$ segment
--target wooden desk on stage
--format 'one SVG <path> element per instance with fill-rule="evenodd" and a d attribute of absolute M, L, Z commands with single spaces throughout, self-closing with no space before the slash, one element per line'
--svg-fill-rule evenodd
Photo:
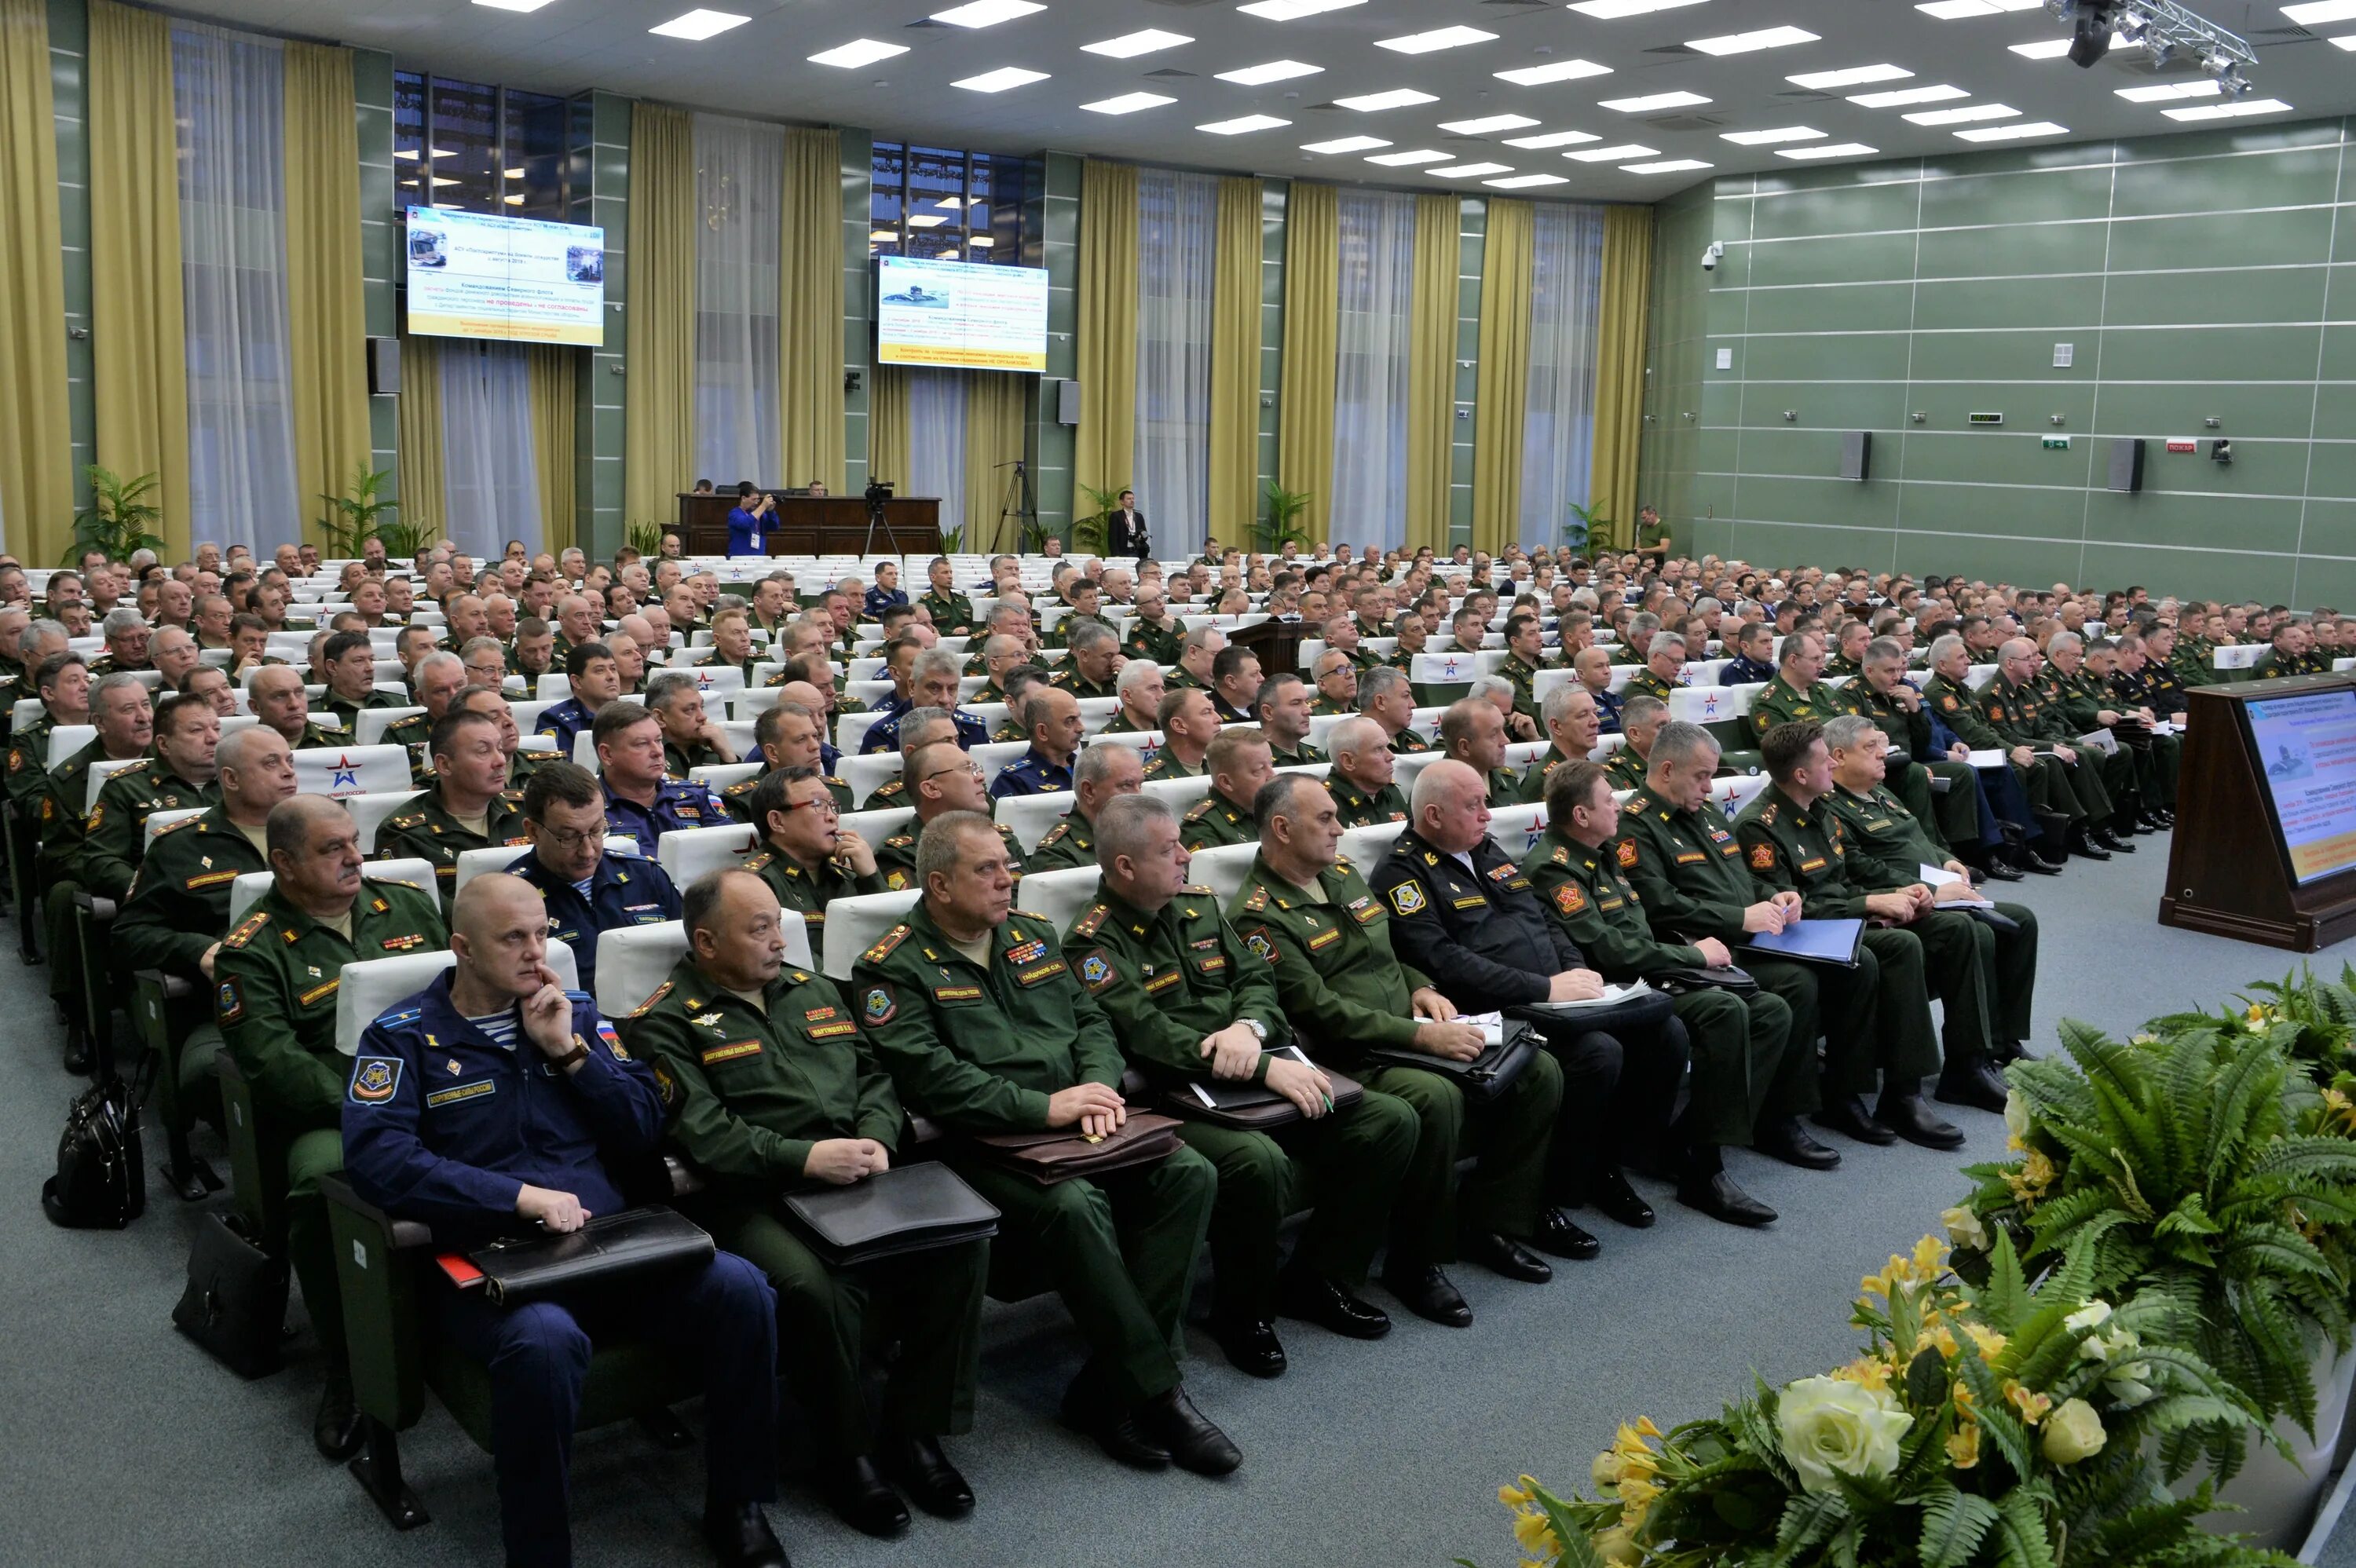
<path fill-rule="evenodd" d="M 867 505 L 860 495 L 817 496 L 794 494 L 776 494 L 781 527 L 764 538 L 768 555 L 859 555 L 870 541 Z M 873 530 L 873 546 L 877 553 L 928 555 L 939 551 L 938 498 L 896 496 L 884 503 L 883 520 Z M 738 500 L 733 492 L 722 495 L 678 494 L 679 519 L 684 550 L 691 555 L 726 555 L 728 549 L 728 517 Z"/>

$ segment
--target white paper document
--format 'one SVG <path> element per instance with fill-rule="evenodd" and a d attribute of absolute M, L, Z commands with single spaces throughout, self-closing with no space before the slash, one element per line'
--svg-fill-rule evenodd
<path fill-rule="evenodd" d="M 1967 761 L 1975 768 L 1993 768 L 2007 765 L 2007 752 L 2000 749 L 1971 750 Z"/>

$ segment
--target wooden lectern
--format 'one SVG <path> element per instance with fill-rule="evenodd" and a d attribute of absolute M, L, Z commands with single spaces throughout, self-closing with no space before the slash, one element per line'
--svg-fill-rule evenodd
<path fill-rule="evenodd" d="M 870 521 L 865 501 L 859 495 L 821 496 L 776 492 L 780 527 L 764 538 L 767 554 L 859 555 L 870 541 Z M 926 555 L 939 551 L 938 498 L 895 496 L 882 503 L 883 516 L 873 530 L 873 548 L 877 553 Z M 691 555 L 725 555 L 728 548 L 727 518 L 738 501 L 733 491 L 717 495 L 678 494 L 679 525 L 684 550 Z"/>
<path fill-rule="evenodd" d="M 1228 634 L 1229 643 L 1251 651 L 1258 656 L 1263 679 L 1278 673 L 1298 673 L 1300 645 L 1302 639 L 1303 622 L 1270 619 L 1233 629 Z"/>
<path fill-rule="evenodd" d="M 2356 868 L 2298 883 L 2250 722 L 2249 703 L 2356 688 L 2348 674 L 2284 678 L 2195 688 L 2189 693 L 2174 832 L 2158 922 L 2165 924 L 2300 952 L 2311 952 L 2356 933 Z"/>

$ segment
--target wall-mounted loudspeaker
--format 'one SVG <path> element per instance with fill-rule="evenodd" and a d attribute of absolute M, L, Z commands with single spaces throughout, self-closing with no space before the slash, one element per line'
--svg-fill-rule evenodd
<path fill-rule="evenodd" d="M 400 354 L 398 338 L 386 336 L 372 336 L 366 339 L 369 390 L 371 395 L 396 395 L 400 390 Z"/>
<path fill-rule="evenodd" d="M 2143 483 L 2145 443 L 2141 438 L 2117 438 L 2110 441 L 2108 452 L 2107 489 L 2115 492 L 2130 493 L 2139 491 Z"/>
<path fill-rule="evenodd" d="M 1066 379 L 1057 381 L 1056 419 L 1060 425 L 1075 427 L 1081 421 L 1081 385 L 1077 380 Z"/>
<path fill-rule="evenodd" d="M 1863 481 L 1869 477 L 1871 432 L 1858 431 L 1843 432 L 1840 477 L 1846 480 Z"/>

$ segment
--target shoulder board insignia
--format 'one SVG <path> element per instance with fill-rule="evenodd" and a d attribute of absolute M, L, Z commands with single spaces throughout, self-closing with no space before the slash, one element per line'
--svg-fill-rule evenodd
<path fill-rule="evenodd" d="M 1553 864 L 1569 866 L 1570 859 L 1567 847 L 1558 845 L 1554 849 L 1550 858 Z"/>
<path fill-rule="evenodd" d="M 676 982 L 666 980 L 636 1008 L 626 1017 L 635 1019 L 646 1016 L 674 989 Z"/>
<path fill-rule="evenodd" d="M 1073 934 L 1081 937 L 1089 937 L 1095 935 L 1109 914 L 1108 906 L 1098 902 L 1087 910 L 1073 928 Z"/>
<path fill-rule="evenodd" d="M 1264 884 L 1255 886 L 1241 906 L 1244 911 L 1256 913 L 1265 911 L 1269 896 L 1268 888 Z"/>
<path fill-rule="evenodd" d="M 378 1017 L 375 1022 L 379 1026 L 391 1028 L 416 1020 L 422 1016 L 422 1008 L 406 1008 L 385 1012 Z"/>
<path fill-rule="evenodd" d="M 255 912 L 224 940 L 224 946 L 241 949 L 258 933 L 268 926 L 270 918 L 266 912 Z"/>
<path fill-rule="evenodd" d="M 1772 825 L 1777 817 L 1779 807 L 1774 804 L 1768 804 L 1760 814 L 1759 820 L 1764 825 Z"/>
<path fill-rule="evenodd" d="M 404 830 L 417 827 L 425 823 L 425 813 L 420 812 L 392 818 L 387 825 L 395 829 Z"/>
<path fill-rule="evenodd" d="M 862 955 L 862 962 L 880 963 L 890 955 L 911 934 L 912 927 L 905 923 L 894 927 Z"/>
<path fill-rule="evenodd" d="M 1215 890 L 1205 885 L 1185 884 L 1181 887 L 1179 891 L 1183 894 L 1201 897 L 1215 897 Z"/>
<path fill-rule="evenodd" d="M 1043 848 L 1050 845 L 1059 842 L 1069 835 L 1071 829 L 1069 820 L 1057 823 L 1040 841 L 1039 847 Z"/>
<path fill-rule="evenodd" d="M 748 795 L 759 784 L 759 779 L 755 777 L 743 780 L 725 787 L 723 792 L 724 796 L 733 797 Z"/>
<path fill-rule="evenodd" d="M 421 892 L 424 891 L 417 882 L 396 879 L 372 879 L 378 888 L 400 887 Z M 390 908 L 390 904 L 380 899 L 374 905 L 379 913 Z"/>
<path fill-rule="evenodd" d="M 756 872 L 766 868 L 774 859 L 774 851 L 764 851 L 749 858 L 740 864 L 742 869 Z"/>
<path fill-rule="evenodd" d="M 1038 912 L 1016 908 L 1012 908 L 1009 914 L 1009 920 L 1020 919 L 1031 921 L 1052 928 L 1045 916 Z"/>
<path fill-rule="evenodd" d="M 1183 819 L 1190 823 L 1200 821 L 1209 816 L 1212 811 L 1217 807 L 1218 803 L 1215 796 L 1207 796 L 1188 809 Z"/>
<path fill-rule="evenodd" d="M 196 825 L 202 819 L 198 817 L 186 817 L 165 826 L 156 829 L 155 837 L 159 838 L 165 836 Z"/>

